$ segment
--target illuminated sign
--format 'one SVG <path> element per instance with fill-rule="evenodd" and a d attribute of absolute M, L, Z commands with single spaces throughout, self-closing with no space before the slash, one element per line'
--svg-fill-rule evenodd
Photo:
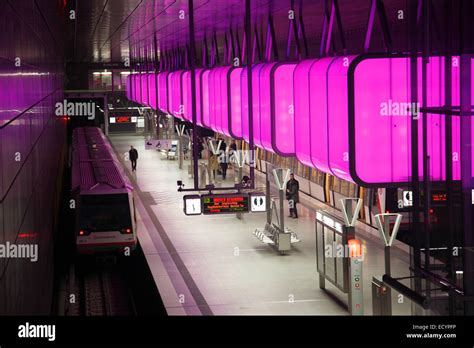
<path fill-rule="evenodd" d="M 433 193 L 432 196 L 432 201 L 435 202 L 445 202 L 447 200 L 447 196 L 446 193 Z"/>
<path fill-rule="evenodd" d="M 129 116 L 117 116 L 116 119 L 116 123 L 130 123 L 131 121 L 131 117 Z"/>
<path fill-rule="evenodd" d="M 211 215 L 213 214 L 234 213 L 249 212 L 249 198 L 248 194 L 224 194 L 220 195 L 216 194 L 214 195 L 203 195 L 202 200 L 203 214 Z"/>

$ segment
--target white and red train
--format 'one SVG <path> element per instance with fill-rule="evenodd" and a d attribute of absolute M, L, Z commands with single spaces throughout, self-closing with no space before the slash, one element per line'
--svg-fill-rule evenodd
<path fill-rule="evenodd" d="M 128 179 L 109 142 L 100 129 L 95 127 L 82 127 L 74 129 L 72 144 L 72 194 L 75 201 L 75 223 L 74 227 L 76 248 L 79 254 L 119 253 L 132 252 L 137 246 L 136 220 L 136 213 L 132 186 Z"/>

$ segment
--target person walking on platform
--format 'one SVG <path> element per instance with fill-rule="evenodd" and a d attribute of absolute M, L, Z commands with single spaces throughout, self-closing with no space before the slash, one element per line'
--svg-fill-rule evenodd
<path fill-rule="evenodd" d="M 209 158 L 209 166 L 213 174 L 214 181 L 216 178 L 216 173 L 219 167 L 218 157 L 211 152 L 210 151 Z"/>
<path fill-rule="evenodd" d="M 227 152 L 227 145 L 224 140 L 225 139 L 219 139 L 222 141 L 219 150 L 219 159 L 220 167 L 223 179 L 224 180 L 226 179 L 227 169 L 228 169 Z"/>
<path fill-rule="evenodd" d="M 290 179 L 287 184 L 286 189 L 286 193 L 287 199 L 289 202 L 290 217 L 298 218 L 297 203 L 299 203 L 299 182 L 294 178 L 294 174 L 292 172 L 290 175 Z"/>
<path fill-rule="evenodd" d="M 136 171 L 136 168 L 138 156 L 138 151 L 132 146 L 130 146 L 129 154 L 129 158 L 131 162 L 132 166 L 132 171 Z"/>

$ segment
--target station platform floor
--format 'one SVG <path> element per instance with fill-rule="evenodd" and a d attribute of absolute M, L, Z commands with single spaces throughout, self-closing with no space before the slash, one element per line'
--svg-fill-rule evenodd
<path fill-rule="evenodd" d="M 319 289 L 319 277 L 316 270 L 315 213 L 317 209 L 333 210 L 326 205 L 315 200 L 302 199 L 298 207 L 300 219 L 292 219 L 285 216 L 286 225 L 296 232 L 301 242 L 294 244 L 288 255 L 281 255 L 273 248 L 257 239 L 253 234 L 254 229 L 265 227 L 266 213 L 247 213 L 241 221 L 235 215 L 205 216 L 186 216 L 183 211 L 183 194 L 177 191 L 176 180 L 182 180 L 187 187 L 192 187 L 192 180 L 187 171 L 189 160 L 184 161 L 183 170 L 179 169 L 178 160 L 167 160 L 157 150 L 145 150 L 145 138 L 138 135 L 110 135 L 109 137 L 135 188 L 138 220 L 138 237 L 166 309 L 169 315 L 349 315 L 347 308 L 347 296 L 326 281 L 326 290 Z M 372 295 L 371 282 L 373 275 L 383 275 L 384 260 L 383 245 L 371 227 L 360 223 L 356 230 L 357 239 L 361 239 L 366 249 L 363 272 L 364 311 L 367 316 L 372 314 Z M 393 277 L 409 276 L 409 254 L 395 247 L 391 256 Z M 411 304 L 392 291 L 392 306 L 394 315 L 411 315 Z M 125 159 L 131 144 L 139 151 L 137 171 L 132 173 L 130 164 Z M 233 171 L 229 169 L 227 181 L 230 185 L 234 180 Z M 257 183 L 263 190 L 264 183 L 261 177 Z"/>

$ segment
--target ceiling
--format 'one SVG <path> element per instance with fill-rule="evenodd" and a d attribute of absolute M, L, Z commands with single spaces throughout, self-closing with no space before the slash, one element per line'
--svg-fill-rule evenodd
<path fill-rule="evenodd" d="M 64 0 L 67 11 L 75 11 L 75 17 L 66 21 L 66 59 L 71 62 L 119 62 L 128 57 L 130 50 L 151 50 L 156 38 L 158 50 L 181 47 L 189 42 L 188 9 L 188 0 Z M 215 30 L 222 46 L 222 35 L 231 28 L 242 36 L 245 13 L 245 0 L 194 0 L 195 27 L 196 41 L 199 46 L 205 36 L 209 38 Z M 252 22 L 257 23 L 259 28 L 264 28 L 269 14 L 274 17 L 275 31 L 279 45 L 286 46 L 288 30 L 288 12 L 291 7 L 291 0 L 252 0 Z M 294 0 L 296 14 L 301 7 L 308 41 L 313 46 L 319 45 L 323 24 L 323 16 L 326 0 Z M 349 35 L 356 33 L 364 33 L 367 23 L 371 0 L 339 0 L 343 29 Z M 406 8 L 406 0 L 384 0 L 388 19 L 394 29 L 401 25 L 397 20 L 397 11 Z M 335 39 L 337 36 L 337 26 L 335 25 Z"/>

